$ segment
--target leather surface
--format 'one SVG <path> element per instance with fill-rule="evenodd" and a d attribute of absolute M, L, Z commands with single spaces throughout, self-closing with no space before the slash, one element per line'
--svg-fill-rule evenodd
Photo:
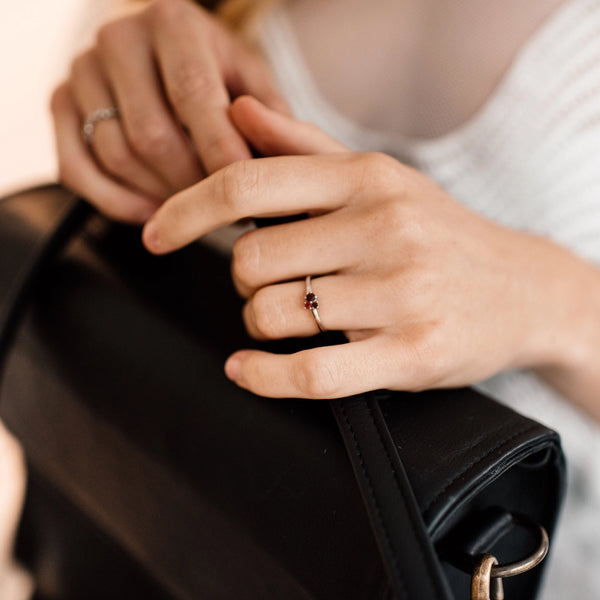
<path fill-rule="evenodd" d="M 44 488 L 111 542 L 102 546 L 87 536 L 90 552 L 101 557 L 126 555 L 159 596 L 181 598 L 382 598 L 388 593 L 385 575 L 345 450 L 326 403 L 262 400 L 236 388 L 222 374 L 223 359 L 234 349 L 253 344 L 243 333 L 239 316 L 240 303 L 231 286 L 226 260 L 197 244 L 168 257 L 151 257 L 142 248 L 137 230 L 92 219 L 81 236 L 45 272 L 21 326 L 2 382 L 0 412 L 25 445 L 28 459 L 40 482 L 25 514 L 23 532 L 35 513 L 39 535 L 69 521 L 49 507 L 43 520 Z M 418 395 L 382 395 L 376 399 L 392 435 L 393 448 L 402 458 L 429 531 L 438 546 L 471 512 L 498 503 L 532 515 L 552 532 L 561 492 L 564 467 L 556 434 L 477 394 L 461 391 Z M 41 593 L 52 599 L 82 597 L 86 579 L 70 577 L 68 568 L 48 568 L 47 553 L 71 561 L 81 543 L 81 528 L 75 526 L 52 546 L 25 544 L 27 560 L 37 568 Z M 20 215 L 29 225 L 15 225 L 4 216 L 19 211 L 43 212 L 46 201 L 25 195 L 0 202 L 0 239 L 25 246 L 47 226 L 47 220 Z M 503 541 L 497 551 L 511 559 L 531 542 Z M 531 598 L 539 572 L 511 592 L 513 598 Z M 97 597 L 109 597 L 91 570 L 88 581 Z M 451 584 L 464 587 L 467 578 L 447 566 Z M 70 201 L 66 194 L 54 188 L 55 208 Z M 13 262 L 0 263 L 0 291 Z M 7 295 L 1 295 L 0 313 L 6 309 Z"/>
<path fill-rule="evenodd" d="M 26 295 L 29 294 L 40 270 L 44 268 L 46 256 L 54 255 L 55 247 L 64 244 L 65 231 L 71 231 L 83 220 L 88 211 L 83 203 L 77 204 L 71 195 L 58 187 L 49 185 L 37 188 L 12 198 L 3 200 L 0 208 L 2 217 L 2 247 L 0 251 L 0 280 L 3 284 L 0 288 L 0 364 L 3 365 L 4 353 L 11 341 L 15 326 L 19 321 L 19 313 L 27 304 Z"/>
<path fill-rule="evenodd" d="M 441 564 L 420 513 L 420 509 L 402 463 L 398 456 L 395 442 L 389 434 L 389 430 L 383 421 L 376 397 L 379 392 L 372 392 L 332 402 L 332 407 L 357 478 L 392 589 L 398 600 L 452 600 L 452 594 L 442 570 Z"/>
<path fill-rule="evenodd" d="M 221 369 L 227 353 L 247 341 L 238 320 L 241 303 L 231 288 L 227 262 L 197 246 L 174 257 L 155 260 L 140 247 L 139 232 L 126 228 L 106 229 L 100 220 L 88 226 L 86 239 L 73 243 L 39 285 L 8 362 L 1 392 L 1 415 L 24 443 L 30 464 L 63 496 L 118 544 L 174 598 L 317 598 L 380 597 L 387 585 L 356 484 L 327 404 L 292 401 L 271 402 L 242 392 L 226 380 Z M 64 570 L 48 573 L 40 568 L 41 585 L 49 597 L 74 597 Z M 30 562 L 41 566 L 45 557 L 31 555 Z M 190 279 L 181 278 L 181 267 Z M 68 534 L 61 543 L 68 548 Z"/>
<path fill-rule="evenodd" d="M 346 409 L 354 412 L 352 438 L 361 458 L 353 463 L 365 473 L 367 494 L 363 494 L 366 503 L 381 523 L 376 529 L 379 538 L 397 543 L 387 554 L 396 562 L 404 588 L 397 591 L 398 598 L 448 598 L 448 591 L 437 582 L 435 561 L 431 559 L 428 540 L 420 538 L 416 516 L 407 523 L 399 522 L 398 505 L 410 505 L 413 493 L 431 539 L 444 559 L 447 576 L 456 598 L 468 597 L 469 579 L 452 565 L 463 567 L 474 550 L 494 554 L 503 565 L 530 555 L 539 540 L 515 525 L 509 514 L 520 515 L 553 533 L 564 487 L 564 462 L 557 434 L 472 390 L 463 389 L 427 392 L 416 395 L 379 391 L 367 394 L 367 411 L 357 402 Z M 522 599 L 534 598 L 544 566 L 505 582 L 507 597 Z M 430 590 L 423 584 L 418 586 L 418 577 L 431 583 Z M 411 558 L 407 548 L 421 556 Z M 380 473 L 386 474 L 389 481 L 386 485 Z M 411 485 L 405 482 L 404 471 Z"/>

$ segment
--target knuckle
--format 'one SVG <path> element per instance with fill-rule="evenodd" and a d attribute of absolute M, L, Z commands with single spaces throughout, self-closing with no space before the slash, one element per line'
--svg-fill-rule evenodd
<path fill-rule="evenodd" d="M 189 62 L 189 60 L 181 63 L 174 68 L 169 86 L 169 94 L 174 105 L 179 105 L 184 104 L 197 99 L 202 99 L 211 96 L 218 88 L 218 83 L 205 65 L 198 61 Z"/>
<path fill-rule="evenodd" d="M 235 278 L 243 287 L 252 289 L 256 284 L 257 280 L 256 274 L 260 273 L 259 262 L 260 264 L 259 253 L 257 246 L 254 242 L 252 233 L 247 233 L 240 237 L 234 244 L 232 251 L 232 270 Z"/>
<path fill-rule="evenodd" d="M 340 375 L 335 361 L 325 359 L 320 354 L 311 354 L 304 357 L 298 366 L 296 373 L 297 380 L 296 383 L 299 390 L 303 396 L 316 399 L 323 399 L 339 397 L 341 388 Z"/>
<path fill-rule="evenodd" d="M 91 60 L 99 57 L 93 55 L 98 54 L 100 58 L 111 59 L 115 56 L 124 52 L 128 52 L 132 41 L 139 42 L 140 38 L 140 22 L 138 16 L 132 13 L 115 19 L 106 23 L 99 28 L 96 35 L 96 46 L 83 55 L 85 60 Z"/>
<path fill-rule="evenodd" d="M 251 198 L 256 197 L 260 190 L 260 171 L 253 160 L 244 160 L 228 165 L 219 171 L 220 176 L 222 200 L 230 211 L 234 217 L 240 218 L 246 216 L 245 210 L 251 203 Z"/>
<path fill-rule="evenodd" d="M 408 214 L 407 206 L 400 200 L 394 198 L 381 202 L 379 218 L 386 224 L 386 230 L 392 233 L 392 234 L 404 231 L 410 218 Z"/>
<path fill-rule="evenodd" d="M 96 42 L 98 49 L 102 52 L 115 46 L 120 43 L 123 35 L 122 26 L 122 20 L 113 20 L 101 26 L 98 30 L 96 36 Z"/>
<path fill-rule="evenodd" d="M 404 237 L 405 245 L 412 255 L 422 252 L 425 248 L 430 248 L 434 239 L 431 234 L 428 223 L 423 219 L 421 215 L 413 211 L 410 216 L 410 219 L 405 219 L 404 230 Z"/>
<path fill-rule="evenodd" d="M 400 164 L 397 160 L 384 153 L 376 152 L 371 152 L 359 155 L 361 166 L 357 171 L 359 179 L 360 186 L 366 190 L 374 191 L 379 195 L 387 195 L 392 194 L 396 196 L 402 191 L 403 187 Z"/>
<path fill-rule="evenodd" d="M 184 7 L 184 3 L 180 0 L 155 0 L 148 5 L 147 12 L 148 16 L 153 20 L 158 23 L 177 21 L 181 18 Z"/>
<path fill-rule="evenodd" d="M 409 315 L 413 318 L 422 319 L 424 315 L 431 314 L 435 310 L 436 296 L 433 292 L 434 284 L 433 277 L 420 264 L 411 264 L 406 267 L 400 279 L 401 283 L 404 309 L 405 314 Z"/>
<path fill-rule="evenodd" d="M 448 373 L 448 356 L 443 350 L 445 344 L 439 342 L 440 323 L 431 322 L 422 325 L 405 341 L 411 357 L 411 370 L 413 374 L 414 385 L 411 391 L 417 392 L 442 386 Z"/>
<path fill-rule="evenodd" d="M 365 217 L 363 229 L 364 234 L 372 245 L 379 248 L 385 257 L 390 257 L 397 256 L 399 248 L 405 249 L 405 242 L 403 238 L 404 232 L 410 219 L 407 209 L 402 201 L 394 198 L 381 199 L 374 209 L 368 206 L 368 211 Z"/>
<path fill-rule="evenodd" d="M 166 155 L 170 155 L 173 148 L 173 134 L 168 122 L 164 119 L 153 116 L 136 117 L 130 128 L 128 138 L 135 151 L 142 156 L 147 157 L 162 157 Z"/>
<path fill-rule="evenodd" d="M 406 258 L 415 257 L 417 253 L 430 246 L 432 241 L 430 226 L 422 212 L 412 203 L 403 198 L 391 197 L 380 202 L 370 221 L 370 234 L 379 240 L 379 245 L 386 245 L 390 251 L 396 251 L 400 248 L 404 249 Z"/>
<path fill-rule="evenodd" d="M 267 339 L 278 339 L 282 335 L 284 324 L 282 312 L 278 304 L 273 302 L 270 293 L 266 288 L 262 288 L 254 296 L 250 304 L 253 319 L 256 329 L 262 338 Z"/>
<path fill-rule="evenodd" d="M 373 152 L 368 154 L 368 158 L 377 174 L 383 177 L 393 177 L 397 175 L 399 162 L 389 155 L 381 152 Z"/>
<path fill-rule="evenodd" d="M 411 300 L 407 293 L 407 278 L 403 269 L 392 269 L 387 273 L 380 275 L 377 281 L 378 285 L 392 309 L 395 315 L 409 315 L 413 314 Z"/>

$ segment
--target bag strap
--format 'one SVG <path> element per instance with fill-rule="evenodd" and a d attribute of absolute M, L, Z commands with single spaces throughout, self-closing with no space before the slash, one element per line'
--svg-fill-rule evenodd
<path fill-rule="evenodd" d="M 399 600 L 451 600 L 453 597 L 442 571 L 442 567 L 427 531 L 409 481 L 378 403 L 378 391 L 330 402 L 335 416 L 362 495 L 385 568 L 393 591 Z"/>
<path fill-rule="evenodd" d="M 330 402 L 359 486 L 392 590 L 399 600 L 452 600 L 452 596 L 442 572 L 442 568 L 426 528 L 406 474 L 380 409 L 376 392 Z M 45 221 L 19 237 L 18 249 L 7 258 L 8 262 L 0 267 L 11 269 L 11 276 L 4 279 L 12 281 L 0 304 L 0 373 L 8 355 L 10 346 L 26 308 L 36 283 L 43 274 L 45 267 L 80 229 L 90 210 L 87 204 L 56 186 L 47 186 L 5 199 L 0 204 L 0 212 L 16 215 L 15 222 L 27 222 L 27 201 L 38 202 L 38 213 L 41 203 L 46 203 Z"/>
<path fill-rule="evenodd" d="M 4 222 L 3 233 L 9 236 L 4 241 L 9 252 L 3 252 L 3 260 L 0 264 L 0 269 L 10 271 L 8 276 L 3 275 L 2 280 L 11 282 L 0 297 L 0 374 L 7 359 L 11 344 L 34 287 L 48 262 L 52 260 L 64 247 L 73 234 L 80 229 L 82 222 L 90 213 L 90 207 L 85 202 L 66 192 L 57 186 L 44 186 L 2 199 L 0 203 L 0 213 Z M 14 229 L 14 237 L 9 235 Z"/>

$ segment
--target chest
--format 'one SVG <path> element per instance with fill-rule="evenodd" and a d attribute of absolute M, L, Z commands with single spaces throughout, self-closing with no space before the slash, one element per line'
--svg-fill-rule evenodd
<path fill-rule="evenodd" d="M 437 137 L 469 119 L 493 92 L 522 46 L 563 0 L 483 0 L 476 2 L 465 0 L 371 0 L 292 0 L 288 7 L 288 15 L 301 52 L 319 90 L 330 104 L 345 116 L 367 127 L 413 137 Z"/>

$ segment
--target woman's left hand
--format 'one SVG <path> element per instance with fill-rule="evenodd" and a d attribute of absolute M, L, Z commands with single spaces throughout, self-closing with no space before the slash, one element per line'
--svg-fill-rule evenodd
<path fill-rule="evenodd" d="M 314 127 L 274 112 L 249 97 L 237 99 L 232 108 L 232 119 L 251 145 L 268 158 L 236 162 L 168 200 L 145 227 L 143 239 L 150 252 L 168 253 L 223 225 L 248 217 L 262 217 L 309 213 L 309 219 L 258 229 L 245 234 L 234 245 L 232 269 L 237 289 L 247 299 L 243 316 L 249 333 L 260 340 L 315 335 L 319 330 L 311 312 L 304 309 L 305 275 L 312 275 L 312 288 L 319 298 L 319 314 L 326 329 L 343 331 L 350 343 L 311 349 L 287 356 L 255 350 L 242 350 L 229 357 L 225 373 L 238 384 L 258 394 L 274 397 L 334 398 L 379 388 L 415 391 L 427 388 L 456 386 L 478 382 L 506 368 L 545 363 L 550 346 L 545 320 L 539 308 L 540 263 L 534 259 L 549 243 L 536 237 L 502 228 L 464 208 L 425 176 L 383 154 L 361 154 L 348 151 Z"/>

